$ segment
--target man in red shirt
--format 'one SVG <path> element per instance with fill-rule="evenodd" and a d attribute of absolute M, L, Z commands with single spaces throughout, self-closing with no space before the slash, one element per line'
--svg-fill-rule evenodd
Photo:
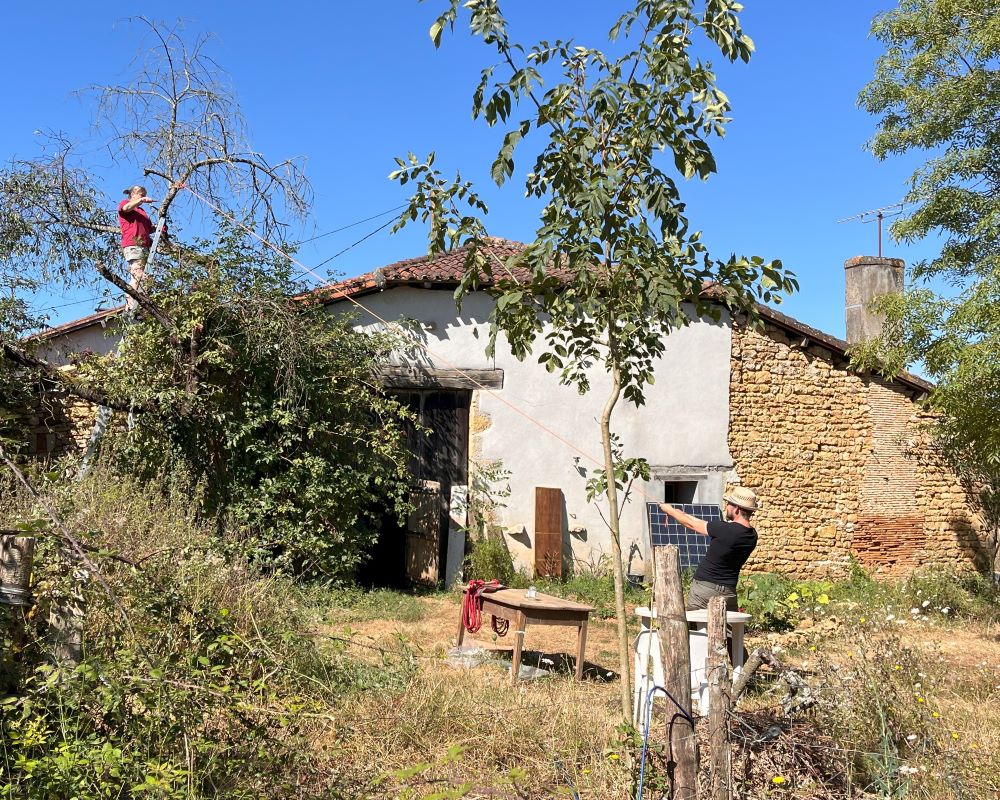
<path fill-rule="evenodd" d="M 118 209 L 118 217 L 122 238 L 121 243 L 125 260 L 128 262 L 131 279 L 129 285 L 140 290 L 152 241 L 153 225 L 148 215 L 141 207 L 143 203 L 152 203 L 157 202 L 148 196 L 143 186 L 135 185 L 123 191 L 128 197 L 120 202 Z M 127 296 L 126 301 L 128 309 L 135 307 L 135 301 Z"/>

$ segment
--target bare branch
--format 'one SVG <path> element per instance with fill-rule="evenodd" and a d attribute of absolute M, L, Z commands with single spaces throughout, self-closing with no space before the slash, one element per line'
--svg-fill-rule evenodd
<path fill-rule="evenodd" d="M 176 335 L 173 320 L 157 307 L 146 294 L 136 289 L 104 266 L 100 264 L 97 269 L 103 277 L 130 297 L 136 301 L 138 305 L 146 311 L 168 332 L 170 342 L 174 347 L 179 346 L 179 340 Z"/>

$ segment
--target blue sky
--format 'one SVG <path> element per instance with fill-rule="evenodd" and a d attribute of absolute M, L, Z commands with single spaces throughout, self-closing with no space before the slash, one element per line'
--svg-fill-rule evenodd
<path fill-rule="evenodd" d="M 0 155 L 5 160 L 37 155 L 41 130 L 56 130 L 86 140 L 94 174 L 111 196 L 141 176 L 111 165 L 90 132 L 93 102 L 76 91 L 93 84 L 125 82 L 132 73 L 130 62 L 142 43 L 141 30 L 125 18 L 129 10 L 172 22 L 183 18 L 188 34 L 211 33 L 216 37 L 208 51 L 228 73 L 248 122 L 253 145 L 274 161 L 301 154 L 316 195 L 312 219 L 298 232 L 303 238 L 344 226 L 404 203 L 406 190 L 387 180 L 397 154 L 437 152 L 439 165 L 475 180 L 490 202 L 489 232 L 512 239 L 531 239 L 538 209 L 525 201 L 517 183 L 498 192 L 489 185 L 488 170 L 500 134 L 470 120 L 470 99 L 480 68 L 491 61 L 491 52 L 461 30 L 435 51 L 426 32 L 445 0 L 386 0 L 369 3 L 174 2 L 127 9 L 120 3 L 52 1 L 43 8 L 20 2 L 5 8 L 6 44 L 0 52 L 0 75 L 4 76 L 4 124 L 0 128 Z M 917 157 L 878 162 L 863 149 L 876 121 L 855 106 L 858 91 L 870 78 L 881 46 L 867 36 L 872 17 L 893 3 L 861 0 L 835 4 L 806 0 L 747 0 L 742 22 L 758 48 L 750 64 L 729 65 L 715 59 L 720 84 L 734 106 L 726 138 L 713 144 L 720 172 L 707 182 L 691 181 L 681 185 L 691 218 L 718 259 L 733 252 L 781 259 L 800 278 L 801 290 L 781 310 L 838 337 L 844 334 L 843 261 L 851 256 L 876 253 L 876 225 L 836 221 L 902 199 Z M 606 31 L 624 4 L 583 0 L 509 1 L 505 4 L 515 41 L 573 37 L 588 46 L 604 47 Z M 351 276 L 425 251 L 424 233 L 415 226 L 394 237 L 386 229 L 329 264 L 339 276 Z M 52 324 L 80 317 L 92 311 L 94 290 L 53 290 L 35 299 L 36 307 L 59 306 L 49 311 Z M 303 246 L 298 258 L 308 265 L 319 263 L 374 230 L 387 216 Z M 933 255 L 935 241 L 899 246 L 885 236 L 883 253 L 913 261 Z"/>

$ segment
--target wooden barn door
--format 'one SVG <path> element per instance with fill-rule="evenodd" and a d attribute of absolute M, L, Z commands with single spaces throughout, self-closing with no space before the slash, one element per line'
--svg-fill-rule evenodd
<path fill-rule="evenodd" d="M 420 423 L 431 432 L 426 435 L 416 433 L 410 438 L 411 462 L 415 482 L 412 497 L 415 509 L 407 525 L 406 542 L 406 576 L 409 581 L 426 585 L 435 585 L 444 580 L 450 527 L 452 523 L 452 490 L 464 491 L 468 477 L 469 410 L 471 403 L 471 391 L 463 390 L 419 391 L 410 396 L 410 406 L 417 412 Z"/>
<path fill-rule="evenodd" d="M 562 578 L 563 518 L 563 494 L 560 488 L 535 487 L 535 576 Z"/>

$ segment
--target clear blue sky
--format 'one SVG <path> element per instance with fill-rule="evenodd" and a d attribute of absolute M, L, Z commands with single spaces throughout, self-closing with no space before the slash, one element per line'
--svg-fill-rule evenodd
<path fill-rule="evenodd" d="M 33 157 L 38 151 L 38 130 L 55 130 L 87 139 L 93 103 L 74 92 L 91 84 L 123 82 L 131 75 L 130 62 L 140 45 L 140 29 L 126 21 L 129 11 L 173 22 L 182 17 L 190 34 L 211 33 L 217 38 L 208 50 L 229 74 L 256 148 L 274 161 L 302 154 L 316 195 L 313 214 L 301 237 L 326 232 L 404 203 L 406 190 L 387 180 L 395 155 L 437 150 L 440 165 L 474 179 L 490 200 L 489 232 L 512 239 L 530 239 L 537 220 L 516 184 L 501 192 L 491 191 L 487 173 L 499 134 L 471 121 L 470 98 L 480 68 L 491 61 L 491 51 L 461 31 L 435 51 L 426 32 L 445 0 L 389 0 L 367 3 L 174 2 L 130 7 L 122 3 L 52 1 L 43 6 L 15 2 L 4 9 L 6 35 L 0 58 L 4 87 L 4 123 L 0 128 L 0 154 L 4 159 Z M 714 143 L 719 173 L 706 183 L 692 181 L 681 186 L 692 220 L 719 259 L 735 252 L 781 259 L 800 276 L 801 289 L 781 310 L 838 337 L 844 334 L 843 260 L 876 251 L 876 225 L 837 224 L 838 219 L 901 200 L 916 158 L 880 163 L 862 149 L 876 122 L 856 107 L 857 92 L 870 78 L 880 46 L 867 36 L 872 16 L 892 5 L 891 1 L 858 0 L 836 5 L 806 0 L 745 0 L 744 25 L 758 49 L 750 64 L 727 65 L 715 58 L 720 84 L 733 103 L 733 119 L 725 139 Z M 571 38 L 599 48 L 621 3 L 507 0 L 514 40 Z M 425 251 L 423 232 L 414 228 L 392 237 L 385 230 L 331 263 L 339 275 L 351 276 Z M 306 264 L 317 264 L 373 230 L 379 219 L 304 246 L 298 257 Z M 94 151 L 93 170 L 111 197 L 141 176 L 109 166 L 107 155 Z M 912 261 L 931 255 L 937 243 L 897 246 L 886 237 L 884 253 Z M 51 292 L 35 300 L 39 308 L 87 299 L 94 291 Z M 88 314 L 94 304 L 80 303 L 50 311 L 52 324 Z"/>

